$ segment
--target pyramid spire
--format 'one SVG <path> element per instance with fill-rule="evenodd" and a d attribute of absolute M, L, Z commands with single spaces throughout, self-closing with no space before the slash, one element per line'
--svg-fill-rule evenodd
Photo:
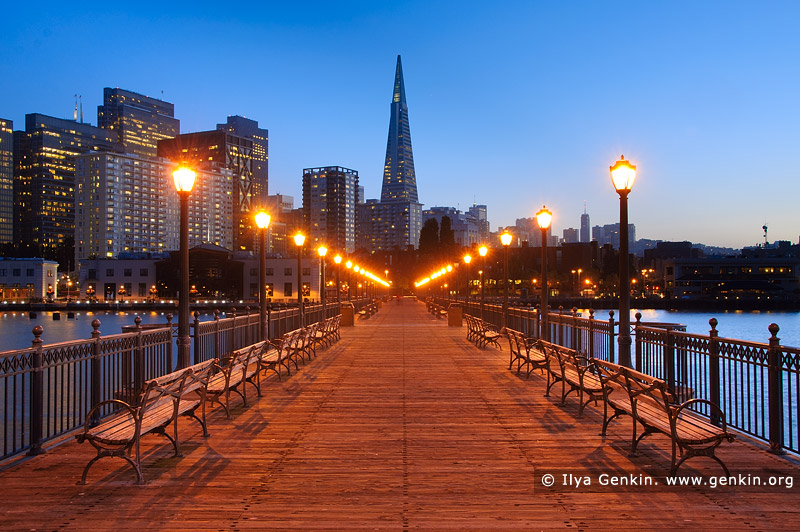
<path fill-rule="evenodd" d="M 403 77 L 402 65 L 401 61 L 401 57 L 398 53 L 394 86 L 393 101 L 399 103 L 404 107 L 406 106 L 406 101 Z"/>
<path fill-rule="evenodd" d="M 381 198 L 381 202 L 417 202 L 418 198 L 407 106 L 404 85 L 401 58 L 399 54 L 397 60 L 388 137 Z"/>

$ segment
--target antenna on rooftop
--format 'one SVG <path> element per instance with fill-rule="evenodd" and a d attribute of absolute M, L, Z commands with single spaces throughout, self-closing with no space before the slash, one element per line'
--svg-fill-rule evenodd
<path fill-rule="evenodd" d="M 83 116 L 82 99 L 82 95 L 80 95 L 78 96 L 80 103 L 80 123 L 83 124 Z"/>
<path fill-rule="evenodd" d="M 76 93 L 74 96 L 75 100 L 74 115 L 74 121 L 76 121 L 77 123 L 78 115 L 78 96 Z"/>
<path fill-rule="evenodd" d="M 765 223 L 762 227 L 762 228 L 764 232 L 764 246 L 767 247 L 768 245 L 768 239 L 767 235 L 768 231 L 768 227 L 766 223 L 765 221 Z"/>
<path fill-rule="evenodd" d="M 584 214 L 587 214 L 587 204 L 585 200 L 584 203 Z"/>

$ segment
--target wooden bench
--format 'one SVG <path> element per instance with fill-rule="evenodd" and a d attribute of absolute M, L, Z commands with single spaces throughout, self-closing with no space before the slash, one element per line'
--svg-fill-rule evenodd
<path fill-rule="evenodd" d="M 639 442 L 649 434 L 660 433 L 670 437 L 672 444 L 670 476 L 674 476 L 681 465 L 688 459 L 699 456 L 709 457 L 721 466 L 726 476 L 731 476 L 727 467 L 715 454 L 716 449 L 724 441 L 734 442 L 735 436 L 728 432 L 724 414 L 718 406 L 704 399 L 692 399 L 676 405 L 674 397 L 664 381 L 623 366 L 595 359 L 594 363 L 604 387 L 604 418 L 602 434 L 605 436 L 609 421 L 621 415 L 630 415 L 633 425 L 631 455 L 635 455 Z M 710 419 L 691 409 L 703 404 L 719 420 L 719 424 L 712 423 Z M 644 428 L 637 438 L 637 422 Z M 615 412 L 612 416 L 608 416 L 609 407 Z"/>
<path fill-rule="evenodd" d="M 522 368 L 526 366 L 526 378 L 529 377 L 531 372 L 536 369 L 546 370 L 546 361 L 545 354 L 535 340 L 528 338 L 522 333 L 513 329 L 505 328 L 504 332 L 508 340 L 510 355 L 509 369 L 510 371 L 516 361 L 517 367 L 516 371 L 518 375 Z"/>
<path fill-rule="evenodd" d="M 230 420 L 230 400 L 231 392 L 238 394 L 243 400 L 243 404 L 247 406 L 247 383 L 255 387 L 259 396 L 261 395 L 260 384 L 260 367 L 258 361 L 263 351 L 270 345 L 266 342 L 259 342 L 250 346 L 234 351 L 220 363 L 215 365 L 215 373 L 210 377 L 206 390 L 206 400 L 212 404 L 216 402 L 222 406 L 226 413 L 226 417 Z"/>
<path fill-rule="evenodd" d="M 205 417 L 205 389 L 214 365 L 212 360 L 147 381 L 134 404 L 130 404 L 118 399 L 103 401 L 94 406 L 88 414 L 83 431 L 75 437 L 80 444 L 87 440 L 98 452 L 84 468 L 80 483 L 85 485 L 88 472 L 92 465 L 104 457 L 118 457 L 127 461 L 137 474 L 137 482 L 141 485 L 144 481 L 141 465 L 140 441 L 142 436 L 153 433 L 166 437 L 173 445 L 175 456 L 181 456 L 178 433 L 178 416 L 190 416 L 201 424 L 204 436 L 208 435 Z M 112 404 L 117 411 L 93 426 L 95 414 Z M 197 416 L 196 410 L 202 406 L 202 418 Z M 173 424 L 172 435 L 165 428 Z"/>
<path fill-rule="evenodd" d="M 593 361 L 573 350 L 547 342 L 538 341 L 545 353 L 548 382 L 547 390 L 545 395 L 549 396 L 550 389 L 557 383 L 561 381 L 561 404 L 565 404 L 567 396 L 574 391 L 578 393 L 579 403 L 578 417 L 582 417 L 585 407 L 592 401 L 596 402 L 604 397 L 604 388 L 596 369 Z"/>
<path fill-rule="evenodd" d="M 493 344 L 502 350 L 499 340 L 503 334 L 493 325 L 477 317 L 467 315 L 467 338 L 474 342 L 477 346 L 482 348 L 489 344 Z"/>

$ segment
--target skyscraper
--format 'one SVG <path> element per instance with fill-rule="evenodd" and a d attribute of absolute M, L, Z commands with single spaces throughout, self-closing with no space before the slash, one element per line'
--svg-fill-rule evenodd
<path fill-rule="evenodd" d="M 404 84 L 401 58 L 399 54 L 397 60 L 386 153 L 381 198 L 381 202 L 418 202 L 418 198 L 408 113 Z"/>
<path fill-rule="evenodd" d="M 347 168 L 332 166 L 334 167 L 310 168 L 304 169 L 302 178 L 303 188 L 303 216 L 305 225 L 308 229 L 311 245 L 322 244 L 338 252 L 351 253 L 355 250 L 355 236 L 356 208 L 358 185 L 358 172 Z"/>
<path fill-rule="evenodd" d="M 380 202 L 369 201 L 359 209 L 359 217 L 360 231 L 365 232 L 359 240 L 367 242 L 370 250 L 390 250 L 396 246 L 403 248 L 418 246 L 422 215 L 422 206 L 418 201 L 417 187 L 401 59 L 399 54 L 397 58 L 383 180 Z"/>
<path fill-rule="evenodd" d="M 590 226 L 590 219 L 585 206 L 584 208 L 584 212 L 581 216 L 580 221 L 580 242 L 587 243 L 591 241 Z"/>
<path fill-rule="evenodd" d="M 255 246 L 255 226 L 253 218 L 255 210 L 262 204 L 261 191 L 266 191 L 267 182 L 257 183 L 254 168 L 265 161 L 259 161 L 259 140 L 247 135 L 243 136 L 232 132 L 236 126 L 230 126 L 230 122 L 217 130 L 182 134 L 172 139 L 161 140 L 158 144 L 158 155 L 169 159 L 176 163 L 193 165 L 196 170 L 213 171 L 212 166 L 220 164 L 232 172 L 233 180 L 233 250 L 253 250 Z M 266 179 L 266 173 L 262 171 L 262 177 Z"/>
<path fill-rule="evenodd" d="M 267 129 L 260 128 L 257 121 L 236 115 L 228 117 L 225 124 L 217 124 L 217 130 L 223 130 L 236 136 L 250 139 L 252 143 L 252 192 L 255 203 L 261 206 L 266 204 L 268 192 L 268 143 L 269 133 Z"/>
<path fill-rule="evenodd" d="M 179 249 L 179 233 L 180 221 L 179 200 L 171 175 L 174 165 L 165 159 L 141 157 L 131 154 L 118 154 L 106 152 L 94 152 L 77 156 L 75 175 L 75 262 L 89 258 L 116 258 L 122 253 L 161 253 Z M 230 170 L 218 164 L 198 170 L 198 177 L 189 199 L 189 246 L 210 243 L 230 249 L 232 245 L 232 196 L 233 182 Z"/>
<path fill-rule="evenodd" d="M 180 132 L 180 121 L 174 117 L 174 104 L 118 88 L 104 88 L 104 105 L 98 106 L 98 127 L 115 131 L 125 152 L 146 157 L 155 157 L 157 153 L 157 144 L 159 140 L 176 137 Z"/>
<path fill-rule="evenodd" d="M 35 113 L 26 115 L 24 131 L 14 131 L 14 242 L 38 246 L 43 258 L 57 259 L 57 248 L 66 248 L 73 241 L 75 218 L 74 214 L 75 160 L 78 155 L 91 151 L 121 151 L 115 132 L 89 125 Z M 72 249 L 66 250 L 60 261 L 72 257 Z"/>
<path fill-rule="evenodd" d="M 0 243 L 13 242 L 13 137 L 13 122 L 10 120 L 0 119 Z"/>

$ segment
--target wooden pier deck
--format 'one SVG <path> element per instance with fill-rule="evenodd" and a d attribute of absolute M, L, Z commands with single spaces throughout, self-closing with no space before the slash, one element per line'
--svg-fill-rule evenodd
<path fill-rule="evenodd" d="M 563 407 L 544 395 L 544 378 L 535 375 L 528 381 L 507 370 L 507 349 L 479 349 L 465 340 L 466 328 L 447 327 L 446 321 L 427 315 L 423 303 L 387 303 L 377 315 L 342 330 L 342 339 L 284 382 L 272 381 L 264 388 L 264 396 L 247 407 L 237 406 L 230 422 L 218 408 L 210 415 L 210 439 L 203 439 L 193 423 L 183 422 L 183 458 L 172 458 L 167 441 L 154 435 L 144 439 L 146 485 L 136 485 L 134 472 L 121 460 L 104 459 L 92 468 L 87 486 L 75 485 L 94 450 L 71 441 L 0 472 L 4 500 L 0 530 L 226 531 L 231 530 L 511 530 L 800 530 L 799 466 L 794 460 L 772 456 L 759 447 L 739 441 L 718 450 L 735 476 L 745 479 L 792 478 L 793 486 L 677 487 L 664 484 L 669 466 L 669 440 L 658 435 L 644 439 L 638 457 L 628 457 L 630 422 L 614 422 L 606 439 L 599 437 L 603 410 L 590 406 L 579 420 L 574 396 Z M 682 468 L 682 474 L 722 475 L 720 467 L 708 459 L 693 459 Z M 643 481 L 652 477 L 658 485 L 600 486 L 602 474 Z M 590 480 L 592 485 L 564 486 L 564 475 Z M 554 474 L 555 486 L 544 487 L 542 477 Z"/>

